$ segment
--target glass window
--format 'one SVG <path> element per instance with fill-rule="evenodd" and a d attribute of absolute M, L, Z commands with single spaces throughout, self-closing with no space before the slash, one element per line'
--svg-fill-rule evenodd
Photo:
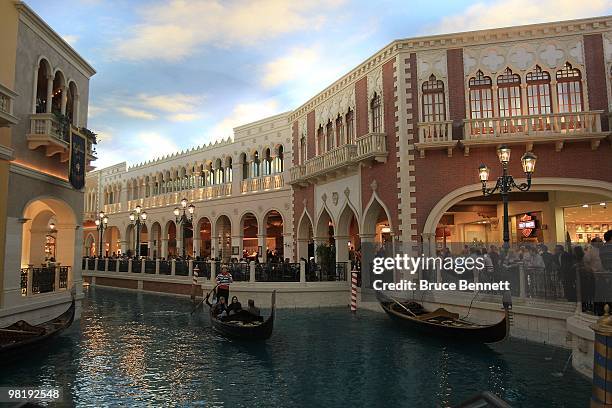
<path fill-rule="evenodd" d="M 423 122 L 434 122 L 446 120 L 445 109 L 445 104 L 444 85 L 442 81 L 436 79 L 436 77 L 432 74 L 427 82 L 424 82 L 422 86 L 423 98 Z"/>
<path fill-rule="evenodd" d="M 380 96 L 375 93 L 375 94 L 371 102 L 372 126 L 372 132 L 377 133 L 382 132 L 382 120 L 381 103 Z"/>

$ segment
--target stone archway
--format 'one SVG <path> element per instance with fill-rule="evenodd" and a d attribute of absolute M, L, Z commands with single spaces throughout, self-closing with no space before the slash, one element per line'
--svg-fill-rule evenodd
<path fill-rule="evenodd" d="M 335 238 L 337 243 L 336 248 L 336 258 L 337 262 L 347 262 L 352 260 L 351 258 L 354 251 L 360 248 L 360 241 L 358 219 L 357 213 L 353 207 L 347 202 L 342 210 L 338 219 L 338 225 Z"/>
<path fill-rule="evenodd" d="M 318 218 L 315 230 L 315 254 L 318 263 L 323 262 L 335 262 L 336 255 L 335 229 L 335 225 L 331 216 L 327 209 L 323 208 Z"/>
<path fill-rule="evenodd" d="M 298 225 L 297 234 L 297 260 L 303 259 L 307 261 L 312 257 L 314 257 L 314 237 L 312 221 L 310 217 L 306 211 L 304 211 Z"/>

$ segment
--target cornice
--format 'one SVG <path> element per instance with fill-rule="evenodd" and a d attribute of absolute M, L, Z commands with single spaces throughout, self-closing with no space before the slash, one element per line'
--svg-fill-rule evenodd
<path fill-rule="evenodd" d="M 30 27 L 38 34 L 53 48 L 59 53 L 65 57 L 87 77 L 93 76 L 96 72 L 94 68 L 82 57 L 56 32 L 39 16 L 26 4 L 21 1 L 15 1 L 15 6 L 19 13 L 20 20 Z"/>
<path fill-rule="evenodd" d="M 6 146 L 0 145 L 0 160 L 4 160 L 9 161 L 13 160 L 14 156 L 14 149 L 11 148 Z"/>
<path fill-rule="evenodd" d="M 316 106 L 366 74 L 367 72 L 381 64 L 399 52 L 417 52 L 427 50 L 461 48 L 470 46 L 503 43 L 522 40 L 538 39 L 565 36 L 599 33 L 612 30 L 612 16 L 604 16 L 591 18 L 499 28 L 418 37 L 394 40 L 365 61 L 320 92 L 292 112 L 288 119 L 291 122 L 313 110 Z"/>
<path fill-rule="evenodd" d="M 52 176 L 48 174 L 42 173 L 33 169 L 22 166 L 13 162 L 9 166 L 9 171 L 16 174 L 35 179 L 61 187 L 73 190 L 73 188 L 70 183 L 59 178 Z"/>

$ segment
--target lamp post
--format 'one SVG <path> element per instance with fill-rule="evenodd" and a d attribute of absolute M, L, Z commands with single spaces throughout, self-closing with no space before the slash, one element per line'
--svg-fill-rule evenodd
<path fill-rule="evenodd" d="M 531 178 L 535 168 L 537 156 L 531 152 L 527 152 L 521 157 L 521 161 L 523 169 L 527 178 L 527 182 L 517 185 L 512 177 L 508 172 L 511 150 L 508 146 L 502 145 L 497 150 L 497 154 L 502 167 L 502 175 L 498 178 L 494 187 L 488 189 L 487 184 L 489 178 L 490 172 L 489 168 L 484 164 L 479 165 L 479 177 L 482 184 L 482 191 L 484 196 L 490 196 L 498 191 L 501 195 L 504 207 L 503 212 L 503 249 L 506 254 L 508 250 L 510 238 L 508 224 L 509 220 L 508 207 L 508 196 L 514 187 L 520 191 L 528 191 L 531 186 Z"/>
<path fill-rule="evenodd" d="M 99 246 L 98 244 L 99 249 L 98 256 L 101 257 L 103 256 L 103 243 L 104 231 L 106 230 L 108 222 L 108 218 L 105 214 L 104 211 L 100 211 L 98 215 L 98 217 L 95 221 L 95 224 L 98 231 L 99 237 Z"/>
<path fill-rule="evenodd" d="M 173 210 L 176 220 L 177 224 L 181 225 L 182 239 L 182 257 L 185 258 L 186 257 L 185 238 L 185 229 L 187 223 L 192 223 L 193 219 L 193 215 L 195 210 L 195 205 L 191 204 L 187 207 L 188 201 L 185 197 L 181 201 L 181 208 L 177 207 Z M 187 217 L 187 211 L 190 214 Z"/>
<path fill-rule="evenodd" d="M 130 213 L 129 217 L 132 224 L 135 225 L 135 254 L 138 259 L 140 256 L 140 231 L 142 226 L 146 224 L 147 214 L 144 210 L 143 212 L 140 205 L 137 205 L 134 210 L 134 212 Z"/>

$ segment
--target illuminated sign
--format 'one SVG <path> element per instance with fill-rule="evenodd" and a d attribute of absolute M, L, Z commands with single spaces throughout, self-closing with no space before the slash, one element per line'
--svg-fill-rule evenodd
<path fill-rule="evenodd" d="M 518 228 L 521 230 L 522 235 L 526 238 L 530 236 L 535 228 L 536 228 L 536 222 L 534 218 L 529 214 L 525 214 L 519 218 Z"/>

